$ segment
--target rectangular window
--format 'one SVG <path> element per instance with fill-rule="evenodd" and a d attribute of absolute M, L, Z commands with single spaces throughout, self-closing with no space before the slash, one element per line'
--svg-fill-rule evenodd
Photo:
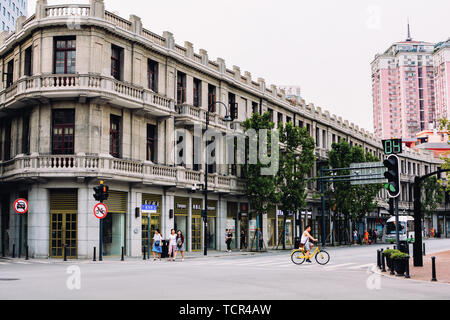
<path fill-rule="evenodd" d="M 238 106 L 236 102 L 236 98 L 235 94 L 231 93 L 228 94 L 229 109 L 231 120 L 234 120 L 238 118 Z"/>
<path fill-rule="evenodd" d="M 14 59 L 13 59 L 9 61 L 7 65 L 6 83 L 6 86 L 7 88 L 11 86 L 13 84 L 14 72 Z"/>
<path fill-rule="evenodd" d="M 214 113 L 216 112 L 216 108 L 215 104 L 216 100 L 216 88 L 214 85 L 208 84 L 208 107 L 210 112 Z"/>
<path fill-rule="evenodd" d="M 158 62 L 148 59 L 148 88 L 153 91 L 157 93 L 158 91 L 158 78 L 159 66 Z"/>
<path fill-rule="evenodd" d="M 157 139 L 156 135 L 157 131 L 155 125 L 147 124 L 147 154 L 146 159 L 147 161 L 151 161 L 156 164 L 156 143 Z"/>
<path fill-rule="evenodd" d="M 254 114 L 258 114 L 259 112 L 258 107 L 258 103 L 256 102 L 252 102 L 252 113 Z"/>
<path fill-rule="evenodd" d="M 292 118 L 288 116 L 286 118 L 286 123 L 290 123 L 291 122 L 292 124 Z"/>
<path fill-rule="evenodd" d="M 318 128 L 316 128 L 316 146 L 319 147 L 320 145 L 320 129 Z"/>
<path fill-rule="evenodd" d="M 322 146 L 323 148 L 327 148 L 327 135 L 325 130 L 322 130 L 322 138 L 323 142 Z"/>
<path fill-rule="evenodd" d="M 74 36 L 69 38 L 55 38 L 54 45 L 55 49 L 54 64 L 54 70 L 55 74 L 75 74 L 76 60 L 76 40 Z"/>
<path fill-rule="evenodd" d="M 9 119 L 7 119 L 5 124 L 4 143 L 4 160 L 6 161 L 11 159 L 11 120 Z"/>
<path fill-rule="evenodd" d="M 63 155 L 74 154 L 74 141 L 75 119 L 75 109 L 59 109 L 57 110 L 53 110 L 52 115 L 52 154 L 59 155 Z"/>
<path fill-rule="evenodd" d="M 182 72 L 178 71 L 177 74 L 177 104 L 180 105 L 186 102 L 186 74 Z"/>
<path fill-rule="evenodd" d="M 123 56 L 124 49 L 114 45 L 112 45 L 111 64 L 111 77 L 112 75 L 114 79 L 121 81 L 122 80 L 122 76 Z"/>
<path fill-rule="evenodd" d="M 283 114 L 279 112 L 277 115 L 277 122 L 279 127 L 283 125 Z"/>
<path fill-rule="evenodd" d="M 201 90 L 202 84 L 201 80 L 194 78 L 193 83 L 193 105 L 196 107 L 200 107 L 201 105 Z"/>
<path fill-rule="evenodd" d="M 29 132 L 30 115 L 29 117 L 28 115 L 23 117 L 22 128 L 22 153 L 28 155 L 30 154 L 30 130 Z"/>
<path fill-rule="evenodd" d="M 25 62 L 24 71 L 24 75 L 27 76 L 31 76 L 32 74 L 32 45 L 25 50 L 25 59 L 24 64 Z"/>
<path fill-rule="evenodd" d="M 116 158 L 120 158 L 120 127 L 121 117 L 115 115 L 111 115 L 110 118 L 110 155 Z"/>

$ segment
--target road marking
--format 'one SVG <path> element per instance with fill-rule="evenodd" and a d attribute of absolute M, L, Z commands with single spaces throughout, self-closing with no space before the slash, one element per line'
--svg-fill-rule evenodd
<path fill-rule="evenodd" d="M 26 262 L 17 261 L 13 263 L 17 264 L 21 264 L 28 265 L 32 263 Z"/>
<path fill-rule="evenodd" d="M 324 267 L 324 269 L 328 270 L 332 270 L 337 269 L 343 267 L 349 266 L 352 265 L 356 264 L 354 263 L 347 263 L 345 264 L 333 265 L 328 267 Z"/>
<path fill-rule="evenodd" d="M 371 264 L 367 264 L 356 266 L 351 267 L 348 269 L 352 270 L 356 270 L 370 267 L 375 265 L 375 263 L 369 263 Z"/>
<path fill-rule="evenodd" d="M 1 262 L 0 261 L 0 265 L 8 265 L 11 263 Z"/>

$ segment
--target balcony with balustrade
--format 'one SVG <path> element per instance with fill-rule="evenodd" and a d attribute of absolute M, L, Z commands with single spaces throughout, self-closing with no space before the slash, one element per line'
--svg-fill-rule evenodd
<path fill-rule="evenodd" d="M 44 179 L 99 178 L 132 183 L 140 183 L 144 185 L 169 186 L 185 189 L 190 189 L 195 185 L 204 184 L 204 173 L 200 171 L 195 171 L 180 167 L 167 166 L 155 164 L 148 162 L 118 159 L 112 157 L 80 155 L 18 155 L 12 160 L 0 162 L 0 183 L 15 182 L 38 181 Z M 245 181 L 232 176 L 223 176 L 216 174 L 208 174 L 208 191 L 233 194 L 243 194 L 245 190 Z"/>
<path fill-rule="evenodd" d="M 155 116 L 168 116 L 173 114 L 175 110 L 173 100 L 157 94 L 149 90 L 119 81 L 112 78 L 91 74 L 55 74 L 51 75 L 47 75 L 27 76 L 23 77 L 4 90 L 0 91 L 0 110 L 4 108 L 17 109 L 34 102 L 45 103 L 52 99 L 65 99 L 70 98 L 79 100 L 82 102 L 88 99 L 95 100 L 127 108 L 152 112 Z"/>

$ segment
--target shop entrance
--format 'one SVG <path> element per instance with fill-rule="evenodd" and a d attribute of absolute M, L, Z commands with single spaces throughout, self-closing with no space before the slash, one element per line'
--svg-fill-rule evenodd
<path fill-rule="evenodd" d="M 126 254 L 126 224 L 125 220 L 127 211 L 127 192 L 109 191 L 109 198 L 105 202 L 108 209 L 108 215 L 104 218 L 102 223 L 103 227 L 103 256 L 116 256 L 121 255 L 122 247 L 124 247 L 124 254 Z"/>
<path fill-rule="evenodd" d="M 192 216 L 192 251 L 201 251 L 202 247 L 202 240 L 201 242 L 202 234 L 202 223 L 203 219 L 199 216 Z"/>
<path fill-rule="evenodd" d="M 142 194 L 142 204 L 149 205 L 156 205 L 157 207 L 156 212 L 142 213 L 142 251 L 146 250 L 148 257 L 150 254 L 152 245 L 151 240 L 153 237 L 155 230 L 158 229 L 161 231 L 161 203 L 162 197 L 159 195 Z"/>
<path fill-rule="evenodd" d="M 67 257 L 75 259 L 77 258 L 77 222 L 78 218 L 77 211 L 77 191 L 65 191 L 61 192 L 53 191 L 50 194 L 50 241 L 49 245 L 50 253 L 50 257 L 55 258 L 64 258 L 64 246 L 67 245 Z"/>

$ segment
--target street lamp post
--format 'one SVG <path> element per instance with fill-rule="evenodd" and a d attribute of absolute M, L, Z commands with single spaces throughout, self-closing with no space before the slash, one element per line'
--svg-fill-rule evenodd
<path fill-rule="evenodd" d="M 204 229 L 204 255 L 207 256 L 207 223 L 208 201 L 208 155 L 207 151 L 208 141 L 205 134 L 205 170 L 204 185 L 205 183 L 204 191 L 204 195 L 205 207 L 203 215 Z M 210 111 L 212 106 L 218 103 L 225 107 L 226 113 L 224 120 L 226 122 L 231 122 L 232 120 L 229 114 L 229 110 L 225 103 L 220 101 L 216 101 L 209 105 L 206 114 L 206 134 L 209 128 L 210 115 Z"/>

